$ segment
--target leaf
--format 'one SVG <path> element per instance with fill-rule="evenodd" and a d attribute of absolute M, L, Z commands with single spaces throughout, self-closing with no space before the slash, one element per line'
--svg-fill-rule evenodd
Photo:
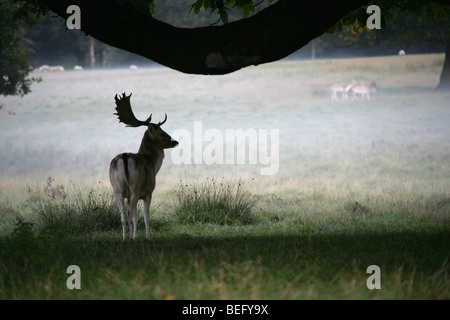
<path fill-rule="evenodd" d="M 362 9 L 358 11 L 356 20 L 358 21 L 358 26 L 364 26 L 366 21 L 367 21 L 368 17 L 367 12 L 366 13 L 365 9 Z"/>
<path fill-rule="evenodd" d="M 243 6 L 243 15 L 244 17 L 248 17 L 250 14 L 251 13 L 255 11 L 255 7 L 253 3 L 254 2 L 251 2 L 247 3 L 247 4 Z"/>
<path fill-rule="evenodd" d="M 205 10 L 210 9 L 208 8 L 212 7 L 212 5 L 211 0 L 204 0 L 203 2 L 203 6 Z"/>
<path fill-rule="evenodd" d="M 149 2 L 149 7 L 151 15 L 152 14 L 156 12 L 156 7 L 154 3 L 154 0 L 153 0 Z"/>
<path fill-rule="evenodd" d="M 225 24 L 229 23 L 228 22 L 228 14 L 227 10 L 225 6 L 224 6 L 220 8 L 219 9 L 219 13 L 221 21 Z"/>
<path fill-rule="evenodd" d="M 360 26 L 357 18 L 356 18 L 352 27 L 351 32 L 351 33 L 355 35 L 360 28 Z"/>
<path fill-rule="evenodd" d="M 192 4 L 191 9 L 191 11 L 194 10 L 194 13 L 198 14 L 199 13 L 204 1 L 202 0 L 197 0 L 196 2 Z"/>

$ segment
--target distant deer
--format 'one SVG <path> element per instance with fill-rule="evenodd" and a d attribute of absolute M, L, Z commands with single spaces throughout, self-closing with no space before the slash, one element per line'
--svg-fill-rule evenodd
<path fill-rule="evenodd" d="M 152 115 L 145 121 L 138 120 L 133 113 L 130 103 L 131 94 L 127 97 L 124 92 L 119 98 L 115 96 L 116 109 L 119 120 L 127 125 L 132 127 L 147 126 L 138 153 L 123 153 L 116 156 L 110 163 L 109 175 L 116 200 L 121 213 L 121 218 L 123 233 L 123 240 L 126 240 L 126 226 L 127 218 L 124 211 L 124 199 L 128 199 L 128 221 L 130 238 L 135 240 L 138 220 L 137 211 L 137 204 L 140 199 L 144 199 L 144 217 L 146 232 L 146 238 L 150 237 L 149 228 L 149 210 L 156 181 L 155 177 L 161 167 L 164 156 L 164 149 L 172 148 L 178 145 L 178 142 L 172 139 L 161 127 L 167 121 L 167 114 L 162 122 L 155 124 L 150 122 Z"/>
<path fill-rule="evenodd" d="M 370 86 L 368 87 L 362 83 L 351 88 L 353 98 L 357 98 L 357 97 L 359 94 L 362 100 L 366 99 L 369 100 L 370 100 L 370 93 L 376 93 L 377 91 L 377 86 L 375 82 L 372 82 Z"/>
<path fill-rule="evenodd" d="M 55 71 L 64 72 L 65 68 L 59 65 L 55 66 L 43 65 L 42 66 L 38 68 L 39 72 L 51 72 Z"/>
<path fill-rule="evenodd" d="M 342 94 L 341 95 L 341 100 L 348 100 L 348 94 L 351 89 L 356 83 L 353 79 L 351 83 L 347 85 L 339 84 L 335 84 L 331 86 L 332 95 L 331 96 L 331 100 L 334 101 L 338 101 L 338 93 Z"/>

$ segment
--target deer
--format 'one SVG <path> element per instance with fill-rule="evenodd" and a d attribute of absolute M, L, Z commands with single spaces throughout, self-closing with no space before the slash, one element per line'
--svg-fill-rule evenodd
<path fill-rule="evenodd" d="M 351 83 L 347 85 L 339 84 L 335 84 L 331 86 L 332 95 L 331 96 L 331 100 L 334 101 L 338 101 L 338 97 L 337 94 L 340 93 L 341 95 L 341 99 L 344 100 L 348 100 L 348 93 L 356 83 L 353 79 Z"/>
<path fill-rule="evenodd" d="M 46 72 L 50 71 L 51 72 L 55 71 L 64 72 L 64 67 L 59 65 L 55 66 L 43 65 L 42 66 L 38 68 L 39 72 Z"/>
<path fill-rule="evenodd" d="M 358 96 L 356 95 L 360 95 L 362 100 L 366 99 L 369 100 L 370 100 L 370 93 L 376 93 L 377 91 L 377 86 L 375 82 L 372 82 L 369 87 L 368 87 L 362 83 L 358 85 L 353 86 L 350 91 L 352 91 L 352 95 L 354 99 Z"/>
<path fill-rule="evenodd" d="M 167 120 L 167 113 L 164 120 L 156 124 L 151 122 L 152 114 L 144 121 L 137 119 L 132 110 L 130 102 L 131 92 L 128 97 L 124 92 L 121 96 L 115 95 L 116 111 L 119 121 L 124 123 L 129 127 L 133 127 L 146 126 L 147 128 L 143 136 L 140 147 L 137 153 L 122 153 L 113 158 L 110 164 L 109 175 L 115 198 L 120 211 L 121 217 L 123 236 L 123 241 L 126 241 L 126 225 L 128 221 L 130 239 L 135 239 L 138 221 L 137 208 L 138 201 L 142 199 L 144 203 L 144 218 L 147 240 L 150 236 L 149 227 L 149 213 L 152 196 L 156 183 L 156 176 L 162 165 L 164 157 L 164 149 L 175 148 L 179 143 L 170 137 L 161 127 Z M 124 199 L 127 199 L 128 205 L 128 220 L 125 214 Z"/>

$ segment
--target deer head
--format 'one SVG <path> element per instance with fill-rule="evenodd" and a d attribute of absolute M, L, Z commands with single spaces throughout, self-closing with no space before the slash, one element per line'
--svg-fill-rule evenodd
<path fill-rule="evenodd" d="M 165 149 L 168 148 L 172 148 L 178 145 L 178 142 L 172 139 L 161 127 L 167 120 L 167 114 L 165 114 L 164 120 L 157 123 L 158 124 L 151 123 L 152 113 L 145 121 L 139 120 L 136 118 L 132 110 L 130 102 L 131 92 L 128 97 L 124 92 L 121 96 L 115 96 L 116 107 L 116 111 L 115 115 L 118 115 L 119 121 L 125 123 L 128 127 L 132 127 L 147 126 L 147 130 L 142 142 L 142 145 L 149 144 L 155 144 Z"/>

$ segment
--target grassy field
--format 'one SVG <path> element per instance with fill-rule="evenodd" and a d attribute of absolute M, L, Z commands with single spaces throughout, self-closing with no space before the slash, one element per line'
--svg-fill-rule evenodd
<path fill-rule="evenodd" d="M 218 77 L 186 75 L 164 68 L 142 68 L 134 73 L 126 69 L 42 74 L 43 82 L 33 85 L 33 92 L 25 97 L 6 97 L 0 101 L 0 279 L 0 299 L 450 299 L 450 97 L 450 93 L 435 92 L 443 62 L 443 54 L 357 59 L 277 62 Z M 151 240 L 146 240 L 141 211 L 137 241 L 122 241 L 120 218 L 108 179 L 109 162 L 118 152 L 137 152 L 144 129 L 127 128 L 114 117 L 114 94 L 133 91 L 131 102 L 138 118 L 146 118 L 151 112 L 156 122 L 169 115 L 164 128 L 169 134 L 183 128 L 194 135 L 194 121 L 202 121 L 203 132 L 211 128 L 223 133 L 228 129 L 279 129 L 279 169 L 275 175 L 260 175 L 263 164 L 175 164 L 169 150 L 159 174 L 151 208 Z M 354 100 L 331 102 L 329 86 L 334 83 L 347 83 L 352 80 L 377 83 L 379 90 L 369 101 Z M 66 285 L 69 265 L 79 265 L 81 272 L 81 290 L 69 290 Z M 378 265 L 381 271 L 381 289 L 369 290 L 366 284 L 369 265 Z"/>

